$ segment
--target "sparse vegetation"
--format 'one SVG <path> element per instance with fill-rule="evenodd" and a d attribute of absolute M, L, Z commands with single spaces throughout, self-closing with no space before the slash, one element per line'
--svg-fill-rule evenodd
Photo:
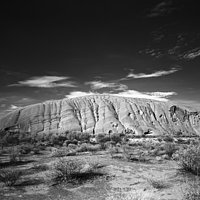
<path fill-rule="evenodd" d="M 195 144 L 197 145 L 187 145 L 189 146 L 185 149 L 180 149 L 178 153 L 179 157 L 179 164 L 182 170 L 187 171 L 185 172 L 190 172 L 196 175 L 200 175 L 200 144 Z"/>
<path fill-rule="evenodd" d="M 172 136 L 168 135 L 167 135 L 162 139 L 166 142 L 173 142 L 174 140 L 174 138 Z"/>
<path fill-rule="evenodd" d="M 101 133 L 97 135 L 96 138 L 97 143 L 99 143 L 100 144 L 102 149 L 105 149 L 106 146 L 105 145 L 106 142 L 110 141 L 110 139 L 109 135 L 102 133 Z"/>
<path fill-rule="evenodd" d="M 59 159 L 55 164 L 53 170 L 53 180 L 55 184 L 62 183 L 62 182 L 75 183 L 80 183 L 85 180 L 90 179 L 94 177 L 100 175 L 104 175 L 98 171 L 98 165 L 93 163 L 86 163 L 83 161 L 77 159 L 75 160 L 63 158 L 61 159 Z"/>
<path fill-rule="evenodd" d="M 61 148 L 57 149 L 59 148 L 54 148 L 51 154 L 52 157 L 61 157 L 68 156 L 72 156 L 76 155 L 76 151 L 67 147 L 63 147 Z"/>
<path fill-rule="evenodd" d="M 184 188 L 184 193 L 183 191 L 184 197 L 183 195 L 183 200 L 199 200 L 200 198 L 200 187 L 199 180 L 190 182 L 185 183 L 188 185 L 186 186 L 188 187 Z"/>
<path fill-rule="evenodd" d="M 147 180 L 150 185 L 154 188 L 159 190 L 162 189 L 169 187 L 169 185 L 165 180 L 152 178 Z"/>
<path fill-rule="evenodd" d="M 171 143 L 166 143 L 164 147 L 164 149 L 166 152 L 166 153 L 169 157 L 170 158 L 171 158 L 173 154 L 177 151 L 177 148 L 175 144 Z"/>
<path fill-rule="evenodd" d="M 100 150 L 101 150 L 101 146 L 99 145 L 93 145 L 86 143 L 81 144 L 78 148 L 77 146 L 76 152 L 88 152 L 86 151 L 92 152 L 96 152 Z"/>
<path fill-rule="evenodd" d="M 6 169 L 1 169 L 0 172 L 0 181 L 4 183 L 7 186 L 14 186 L 18 180 L 19 180 L 22 175 L 22 171 L 18 170 L 8 169 L 4 168 Z"/>
<path fill-rule="evenodd" d="M 122 139 L 122 138 L 119 133 L 113 133 L 112 135 L 111 133 L 110 139 L 114 144 L 121 143 Z"/>
<path fill-rule="evenodd" d="M 19 148 L 15 147 L 11 147 L 9 150 L 9 158 L 11 163 L 15 163 L 21 160 L 21 154 Z"/>
<path fill-rule="evenodd" d="M 109 196 L 105 199 L 108 200 L 154 200 L 153 195 L 154 194 L 150 194 L 146 195 L 143 193 L 139 193 L 135 191 L 119 191 L 121 192 L 117 192 L 109 194 Z"/>

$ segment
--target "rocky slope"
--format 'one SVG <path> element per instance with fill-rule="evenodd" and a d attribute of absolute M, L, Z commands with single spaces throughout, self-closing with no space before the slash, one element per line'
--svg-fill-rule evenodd
<path fill-rule="evenodd" d="M 197 134 L 200 133 L 200 112 L 191 112 L 178 107 L 169 102 L 165 102 L 143 99 L 119 97 L 108 95 L 93 95 L 83 97 L 68 99 L 49 101 L 43 103 L 27 106 L 11 112 L 0 119 L 0 130 L 16 130 L 18 129 L 22 132 L 28 132 L 31 134 L 44 135 L 52 133 L 55 134 L 59 134 L 67 131 L 86 132 L 97 134 L 97 133 L 120 132 L 131 129 L 137 134 L 139 135 L 148 133 L 156 135 L 181 133 L 185 135 Z"/>

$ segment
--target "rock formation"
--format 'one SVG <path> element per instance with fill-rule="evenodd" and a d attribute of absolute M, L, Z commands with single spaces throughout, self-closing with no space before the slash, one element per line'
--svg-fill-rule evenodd
<path fill-rule="evenodd" d="M 84 132 L 88 132 L 92 134 L 115 132 L 123 132 L 127 130 L 132 130 L 136 135 L 149 134 L 157 135 L 170 134 L 175 134 L 180 133 L 184 135 L 197 135 L 200 131 L 200 112 L 190 112 L 168 102 L 164 102 L 146 99 L 131 98 L 123 97 L 118 97 L 110 95 L 93 95 L 89 96 L 61 100 L 47 101 L 46 102 L 28 106 L 18 109 L 9 113 L 0 119 L 0 130 L 8 130 L 17 129 L 21 132 L 28 132 L 35 135 L 41 136 L 51 134 L 60 134 L 67 131 Z"/>

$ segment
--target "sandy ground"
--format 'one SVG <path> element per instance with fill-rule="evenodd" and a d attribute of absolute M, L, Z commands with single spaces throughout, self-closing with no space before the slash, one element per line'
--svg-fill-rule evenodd
<path fill-rule="evenodd" d="M 72 157 L 69 158 L 74 159 L 78 158 L 84 160 L 89 160 L 93 162 L 98 162 L 105 166 L 101 169 L 106 175 L 93 180 L 88 181 L 81 185 L 74 186 L 67 184 L 63 184 L 52 186 L 50 179 L 51 170 L 34 170 L 34 166 L 42 164 L 48 165 L 50 169 L 53 164 L 57 159 L 49 157 L 47 153 L 38 156 L 34 155 L 23 158 L 27 161 L 30 160 L 30 162 L 25 162 L 15 166 L 10 166 L 10 168 L 17 168 L 23 170 L 25 172 L 18 186 L 12 187 L 7 187 L 0 183 L 0 200 L 16 200 L 20 199 L 25 200 L 30 200 L 34 199 L 39 200 L 92 200 L 116 200 L 121 199 L 127 200 L 132 199 L 145 200 L 179 200 L 183 199 L 183 195 L 187 182 L 194 179 L 194 176 L 181 173 L 176 161 L 168 160 L 160 160 L 152 159 L 148 162 L 129 162 L 124 160 L 111 158 L 110 154 L 104 152 L 100 152 L 94 155 L 89 153 Z M 155 187 L 151 182 L 160 182 L 162 187 Z"/>

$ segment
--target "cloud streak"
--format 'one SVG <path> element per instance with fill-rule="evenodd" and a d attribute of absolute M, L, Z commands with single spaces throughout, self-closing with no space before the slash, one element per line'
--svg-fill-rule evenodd
<path fill-rule="evenodd" d="M 77 87 L 73 81 L 65 81 L 70 78 L 69 77 L 61 76 L 43 76 L 39 77 L 32 77 L 29 79 L 24 81 L 20 81 L 16 84 L 8 85 L 11 86 L 25 86 L 30 87 L 47 88 L 64 87 Z"/>
<path fill-rule="evenodd" d="M 90 85 L 91 89 L 94 90 L 98 90 L 104 88 L 111 88 L 116 91 L 126 90 L 129 88 L 124 84 L 116 83 L 112 82 L 108 82 L 96 81 L 90 81 L 92 82 L 87 82 L 84 84 L 89 85 Z"/>
<path fill-rule="evenodd" d="M 183 56 L 183 58 L 190 60 L 194 59 L 199 56 L 200 56 L 200 48 L 195 48 L 197 49 L 194 49 L 190 51 Z"/>
<path fill-rule="evenodd" d="M 169 100 L 168 97 L 172 96 L 173 95 L 177 95 L 177 93 L 175 92 L 142 92 L 134 90 L 127 90 L 125 91 L 113 94 L 107 93 L 101 93 L 101 95 L 107 95 L 123 97 L 136 98 L 149 99 L 159 101 L 163 101 L 165 102 Z M 65 97 L 70 98 L 82 97 L 92 95 L 100 95 L 100 93 L 89 92 L 75 91 L 74 91 L 65 96 Z"/>
<path fill-rule="evenodd" d="M 163 1 L 159 3 L 152 8 L 147 16 L 148 18 L 152 18 L 156 17 L 169 15 L 172 11 L 176 10 L 176 8 L 174 7 L 172 7 L 172 1 Z"/>
<path fill-rule="evenodd" d="M 149 74 L 141 73 L 135 74 L 137 73 L 130 72 L 124 80 L 132 78 L 136 79 L 147 78 L 152 78 L 164 76 L 175 73 L 176 72 L 180 70 L 176 68 L 172 68 L 169 70 L 162 70 L 154 72 Z"/>

